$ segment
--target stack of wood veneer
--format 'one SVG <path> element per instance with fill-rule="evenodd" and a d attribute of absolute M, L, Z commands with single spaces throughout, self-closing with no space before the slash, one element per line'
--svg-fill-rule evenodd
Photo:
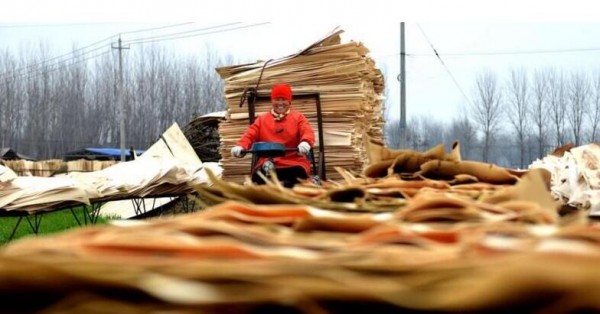
<path fill-rule="evenodd" d="M 256 88 L 258 99 L 256 103 L 256 116 L 269 111 L 271 106 L 269 96 L 271 87 L 275 84 L 284 82 L 291 84 L 295 100 L 292 101 L 292 107 L 302 112 L 312 125 L 318 139 L 318 131 L 316 97 L 303 97 L 303 95 L 319 95 L 322 110 L 324 151 L 327 179 L 340 179 L 339 175 L 333 168 L 338 166 L 353 171 L 361 172 L 367 160 L 362 141 L 363 134 L 367 134 L 373 139 L 382 139 L 383 116 L 382 93 L 384 86 L 383 76 L 373 60 L 367 55 L 369 51 L 363 44 L 356 42 L 341 43 L 340 34 L 344 31 L 337 29 L 323 39 L 318 41 L 299 53 L 279 59 L 218 68 L 217 72 L 225 81 L 225 94 L 228 110 L 227 119 L 220 124 L 219 129 L 221 144 L 220 149 L 224 169 L 223 179 L 241 183 L 250 173 L 251 156 L 240 159 L 230 157 L 230 150 L 248 127 L 249 122 L 247 101 L 240 105 L 247 88 Z M 316 156 L 319 156 L 319 143 L 314 146 Z"/>

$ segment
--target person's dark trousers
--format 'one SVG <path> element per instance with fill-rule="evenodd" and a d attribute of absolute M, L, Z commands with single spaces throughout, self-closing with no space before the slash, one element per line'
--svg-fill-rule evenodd
<path fill-rule="evenodd" d="M 276 173 L 279 180 L 285 187 L 290 188 L 301 181 L 298 179 L 307 179 L 308 177 L 306 173 L 302 167 L 298 166 L 292 166 L 294 167 L 278 168 L 276 169 Z M 257 184 L 265 184 L 264 180 L 255 172 L 262 170 L 256 170 L 252 176 L 252 181 Z"/>

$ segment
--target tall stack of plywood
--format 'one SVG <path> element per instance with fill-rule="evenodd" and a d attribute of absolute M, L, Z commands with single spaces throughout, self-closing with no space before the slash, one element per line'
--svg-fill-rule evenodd
<path fill-rule="evenodd" d="M 341 43 L 340 34 L 344 31 L 337 29 L 324 38 L 296 54 L 278 59 L 218 68 L 217 72 L 225 81 L 225 94 L 228 110 L 226 118 L 219 126 L 223 171 L 223 179 L 240 183 L 250 172 L 251 155 L 241 159 L 231 157 L 229 151 L 236 143 L 248 126 L 248 109 L 247 102 L 240 104 L 244 91 L 249 88 L 257 88 L 258 98 L 265 98 L 256 102 L 256 116 L 269 111 L 271 106 L 268 96 L 272 85 L 283 82 L 291 84 L 295 99 L 291 106 L 302 112 L 312 125 L 318 140 L 317 111 L 315 98 L 300 99 L 302 94 L 319 94 L 322 109 L 324 150 L 325 154 L 327 179 L 341 179 L 333 167 L 340 167 L 359 172 L 365 165 L 367 160 L 362 141 L 363 134 L 367 134 L 374 139 L 382 139 L 383 117 L 383 99 L 382 94 L 384 83 L 381 71 L 376 68 L 374 60 L 367 56 L 369 51 L 362 43 L 356 42 Z M 315 144 L 315 155 L 318 156 L 319 145 Z"/>

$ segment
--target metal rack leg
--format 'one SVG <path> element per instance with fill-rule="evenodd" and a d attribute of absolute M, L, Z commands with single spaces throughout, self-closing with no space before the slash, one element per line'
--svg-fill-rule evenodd
<path fill-rule="evenodd" d="M 43 214 L 39 214 L 37 213 L 33 215 L 33 218 L 31 218 L 30 217 L 32 216 L 26 216 L 26 219 L 33 233 L 37 235 L 39 232 L 40 227 Z M 32 220 L 32 219 L 33 219 L 33 223 Z"/>
<path fill-rule="evenodd" d="M 17 221 L 17 222 L 14 227 L 9 237 L 8 236 L 8 241 L 12 240 L 14 237 L 22 220 L 24 217 L 25 216 L 20 216 Z"/>

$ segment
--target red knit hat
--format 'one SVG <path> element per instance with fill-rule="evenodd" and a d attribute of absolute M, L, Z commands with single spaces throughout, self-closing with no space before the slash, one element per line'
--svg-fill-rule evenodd
<path fill-rule="evenodd" d="M 283 83 L 285 84 L 277 84 L 272 87 L 271 94 L 271 99 L 274 100 L 280 97 L 285 99 L 291 102 L 292 100 L 292 91 L 290 86 L 291 85 Z"/>

